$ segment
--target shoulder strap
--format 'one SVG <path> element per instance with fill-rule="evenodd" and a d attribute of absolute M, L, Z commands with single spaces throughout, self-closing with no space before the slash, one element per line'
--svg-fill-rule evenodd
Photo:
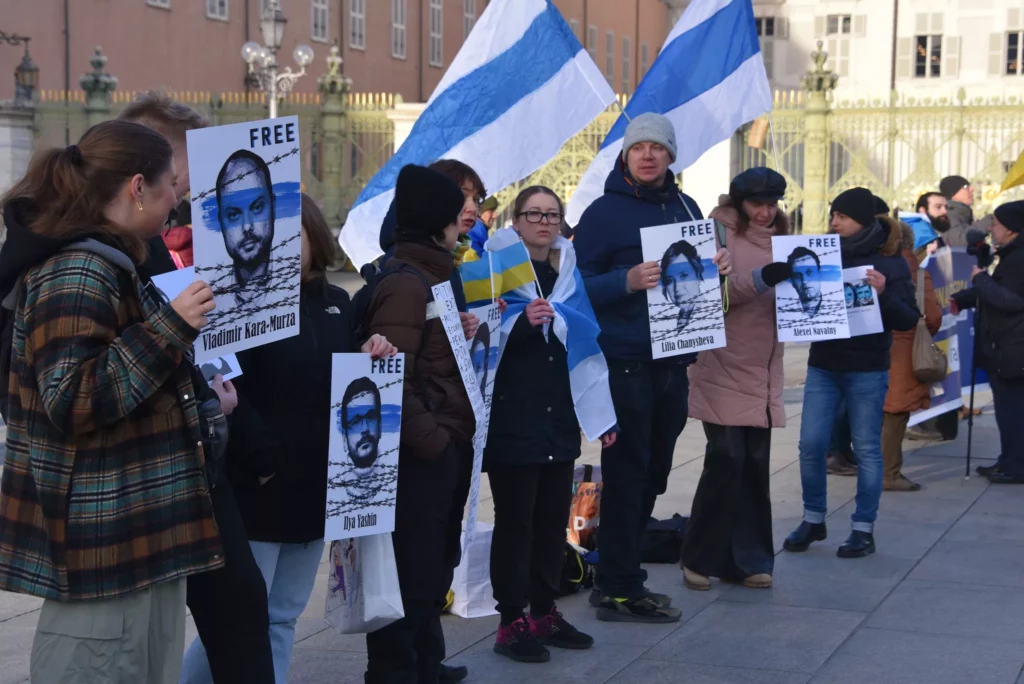
<path fill-rule="evenodd" d="M 921 318 L 925 318 L 925 306 L 924 302 L 925 280 L 925 272 L 923 268 L 919 267 L 917 273 L 916 295 L 917 303 Z"/>

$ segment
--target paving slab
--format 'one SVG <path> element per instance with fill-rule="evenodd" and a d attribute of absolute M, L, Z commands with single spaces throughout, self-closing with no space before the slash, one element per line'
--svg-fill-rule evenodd
<path fill-rule="evenodd" d="M 962 542 L 940 541 L 935 547 L 920 563 L 910 575 L 911 579 L 987 585 L 993 587 L 1005 587 L 1024 588 L 1024 573 L 1020 572 L 1024 564 L 1024 545 L 1002 542 Z"/>
<path fill-rule="evenodd" d="M 979 638 L 915 633 L 864 628 L 858 631 L 811 680 L 811 684 L 964 684 L 1011 684 L 1017 678 L 1024 663 L 1024 654 L 1001 643 Z"/>
<path fill-rule="evenodd" d="M 17 684 L 29 681 L 29 672 L 32 643 L 38 616 L 34 613 L 27 613 L 0 623 L 0 676 L 0 684 Z"/>
<path fill-rule="evenodd" d="M 658 661 L 643 658 L 630 665 L 610 680 L 610 684 L 678 684 L 682 682 L 689 684 L 807 684 L 810 674 L 744 668 L 703 665 Z"/>
<path fill-rule="evenodd" d="M 864 614 L 850 611 L 830 610 L 756 603 L 717 601 L 649 651 L 645 656 L 655 660 L 807 673 L 814 673 L 864 619 Z"/>

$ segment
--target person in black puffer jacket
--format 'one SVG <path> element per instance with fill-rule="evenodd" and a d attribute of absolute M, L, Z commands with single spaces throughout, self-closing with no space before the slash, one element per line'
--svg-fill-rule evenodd
<path fill-rule="evenodd" d="M 951 310 L 955 313 L 962 309 L 978 308 L 975 324 L 978 331 L 978 364 L 988 372 L 994 400 L 997 425 L 999 429 L 1002 451 L 996 466 L 986 472 L 989 480 L 996 483 L 1024 484 L 1024 436 L 1020 427 L 1020 417 L 1024 411 L 1024 249 L 1018 237 L 1024 226 L 1024 200 L 1001 205 L 995 211 L 990 232 L 1000 261 L 991 274 L 975 265 L 972 274 L 973 287 L 951 296 Z"/>
<path fill-rule="evenodd" d="M 844 558 L 862 557 L 874 552 L 873 524 L 877 516 L 883 481 L 883 464 L 881 441 L 884 399 L 887 391 L 892 331 L 908 331 L 914 329 L 920 317 L 908 265 L 900 254 L 901 236 L 889 222 L 880 222 L 876 215 L 876 200 L 866 188 L 854 188 L 838 195 L 831 205 L 831 228 L 840 238 L 843 269 L 868 266 L 868 281 L 878 295 L 884 330 L 878 333 L 843 339 L 811 343 L 805 387 L 799 449 L 804 508 L 803 522 L 784 542 L 787 551 L 805 551 L 812 542 L 826 539 L 826 455 L 839 403 L 845 400 L 858 467 L 858 488 L 851 535 L 838 550 L 838 556 Z"/>

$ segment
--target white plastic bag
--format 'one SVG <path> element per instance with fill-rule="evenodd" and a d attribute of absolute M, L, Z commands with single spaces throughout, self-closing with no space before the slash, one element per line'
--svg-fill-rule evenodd
<path fill-rule="evenodd" d="M 495 605 L 490 578 L 490 554 L 494 525 L 477 521 L 468 549 L 463 550 L 461 563 L 455 570 L 452 589 L 453 599 L 450 612 L 464 618 L 475 618 L 496 615 Z"/>
<path fill-rule="evenodd" d="M 357 634 L 374 632 L 403 617 L 404 613 L 391 533 L 332 542 L 329 563 L 330 570 L 326 597 L 325 620 L 341 634 Z"/>

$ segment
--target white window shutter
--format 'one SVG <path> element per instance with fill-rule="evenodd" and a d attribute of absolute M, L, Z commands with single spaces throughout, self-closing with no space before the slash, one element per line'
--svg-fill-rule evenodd
<path fill-rule="evenodd" d="M 943 47 L 942 63 L 942 76 L 946 78 L 954 79 L 959 77 L 961 37 L 957 36 L 944 37 Z"/>
<path fill-rule="evenodd" d="M 823 38 L 826 33 L 826 16 L 816 16 L 814 19 L 814 29 L 816 38 Z"/>
<path fill-rule="evenodd" d="M 774 77 L 774 44 L 772 40 L 764 40 L 761 45 L 762 58 L 763 60 L 767 77 L 771 81 Z"/>
<path fill-rule="evenodd" d="M 1004 52 L 1005 40 L 1004 34 L 1000 33 L 990 33 L 989 52 L 989 75 L 999 77 L 1005 75 L 1006 56 Z"/>
<path fill-rule="evenodd" d="M 838 72 L 840 76 L 845 77 L 849 76 L 849 66 L 850 42 L 849 38 L 844 38 L 839 41 L 840 51 L 840 59 Z"/>
<path fill-rule="evenodd" d="M 924 35 L 928 33 L 929 17 L 927 13 L 917 13 L 915 16 L 915 35 Z"/>
<path fill-rule="evenodd" d="M 897 77 L 901 79 L 909 79 L 913 78 L 914 54 L 914 38 L 898 38 L 897 55 Z"/>
<path fill-rule="evenodd" d="M 826 51 L 828 55 L 827 67 L 833 71 L 838 72 L 838 53 L 837 55 L 838 41 L 834 38 L 830 38 L 825 43 Z"/>
<path fill-rule="evenodd" d="M 1007 30 L 1014 31 L 1019 31 L 1021 28 L 1021 8 L 1009 8 L 1007 11 Z"/>
<path fill-rule="evenodd" d="M 789 35 L 788 30 L 788 18 L 784 17 L 780 17 L 776 16 L 774 21 L 775 23 L 775 37 L 778 39 L 788 39 Z"/>
<path fill-rule="evenodd" d="M 933 35 L 943 35 L 944 31 L 943 13 L 931 13 L 930 32 Z"/>
<path fill-rule="evenodd" d="M 856 37 L 866 37 L 866 15 L 855 15 L 853 18 L 853 35 Z"/>

